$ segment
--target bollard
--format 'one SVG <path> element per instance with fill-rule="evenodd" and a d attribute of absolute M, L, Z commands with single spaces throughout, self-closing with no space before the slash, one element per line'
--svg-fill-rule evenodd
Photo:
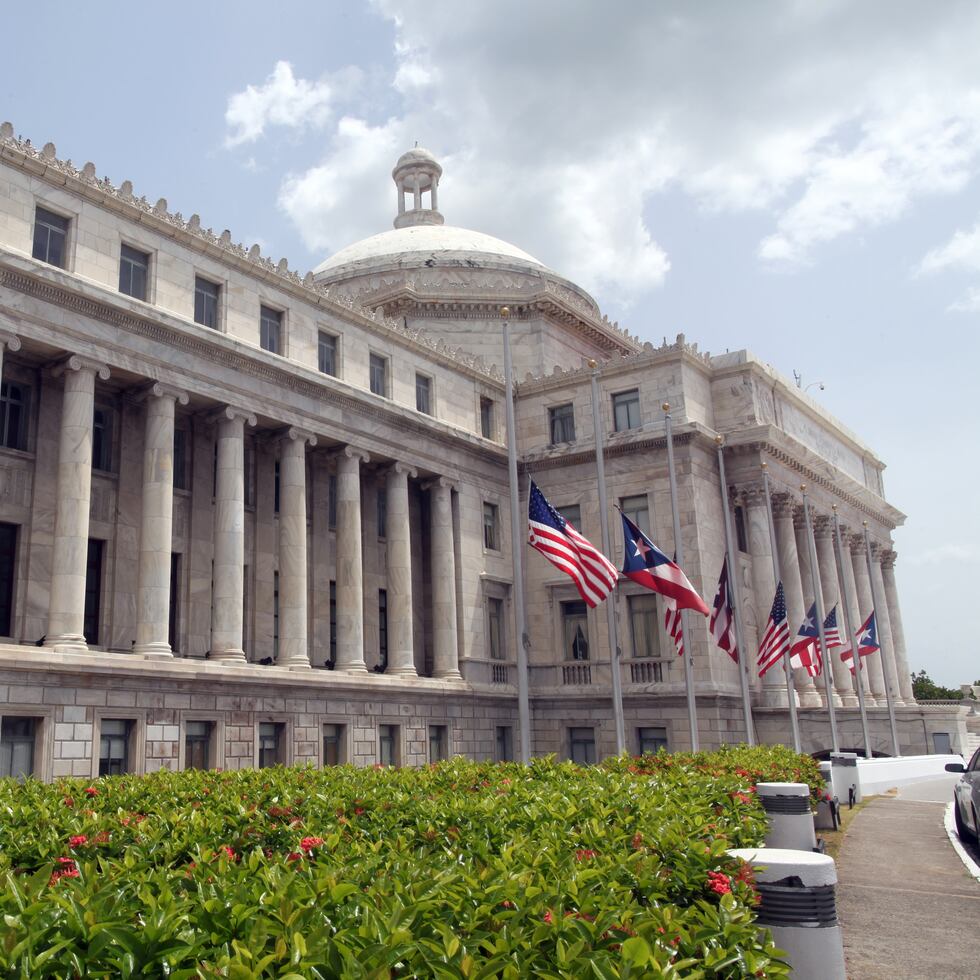
<path fill-rule="evenodd" d="M 832 753 L 830 759 L 832 767 L 832 795 L 842 802 L 846 801 L 850 807 L 861 801 L 860 778 L 856 753 Z"/>
<path fill-rule="evenodd" d="M 814 816 L 814 825 L 816 830 L 829 830 L 836 831 L 838 827 L 838 803 L 834 796 L 832 778 L 832 764 L 828 761 L 821 761 L 819 765 L 825 788 L 825 794 L 830 796 L 830 799 L 821 799 L 818 803 L 816 812 Z"/>
<path fill-rule="evenodd" d="M 813 817 L 811 808 L 809 787 L 803 783 L 758 783 L 756 787 L 757 796 L 768 818 L 769 828 L 766 838 L 766 847 L 802 850 L 813 850 L 816 846 Z"/>
<path fill-rule="evenodd" d="M 794 980 L 846 980 L 842 935 L 837 916 L 835 891 L 837 880 L 835 862 L 828 856 L 812 852 L 771 848 L 729 850 L 730 855 L 744 860 L 756 869 L 756 883 L 760 897 L 757 913 L 757 924 L 770 930 L 777 946 L 786 952 Z"/>

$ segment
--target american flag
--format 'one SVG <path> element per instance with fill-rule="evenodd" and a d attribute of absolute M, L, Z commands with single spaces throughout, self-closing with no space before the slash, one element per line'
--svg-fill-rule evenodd
<path fill-rule="evenodd" d="M 837 619 L 837 606 L 836 603 L 824 620 L 823 629 L 824 633 L 825 645 L 828 650 L 843 646 L 844 642 L 840 634 Z"/>
<path fill-rule="evenodd" d="M 617 583 L 619 573 L 615 566 L 583 536 L 550 504 L 532 480 L 530 487 L 528 516 L 530 544 L 560 570 L 572 578 L 581 597 L 590 607 L 594 607 L 608 596 Z"/>
<path fill-rule="evenodd" d="M 773 603 L 760 646 L 758 658 L 759 676 L 763 676 L 770 668 L 780 662 L 789 647 L 789 632 L 784 590 L 781 582 L 778 582 Z"/>
<path fill-rule="evenodd" d="M 664 596 L 665 612 L 665 630 L 673 640 L 678 656 L 683 657 L 684 653 L 684 642 L 681 613 L 673 599 Z"/>
<path fill-rule="evenodd" d="M 727 554 L 720 574 L 717 592 L 713 604 L 713 608 L 709 625 L 711 633 L 717 645 L 728 653 L 735 663 L 739 663 L 739 658 L 735 628 L 733 603 L 729 583 Z"/>

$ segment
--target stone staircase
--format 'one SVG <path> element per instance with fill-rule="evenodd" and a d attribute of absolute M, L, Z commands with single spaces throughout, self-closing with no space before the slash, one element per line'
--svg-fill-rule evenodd
<path fill-rule="evenodd" d="M 980 747 L 980 732 L 972 731 L 968 731 L 966 737 L 963 756 L 968 762 L 973 755 Z"/>

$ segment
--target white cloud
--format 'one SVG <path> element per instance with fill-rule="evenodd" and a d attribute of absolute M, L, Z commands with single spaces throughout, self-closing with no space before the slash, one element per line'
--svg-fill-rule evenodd
<path fill-rule="evenodd" d="M 264 83 L 259 86 L 248 85 L 245 90 L 230 96 L 225 115 L 225 122 L 229 129 L 225 144 L 231 147 L 256 140 L 263 135 L 266 125 L 277 125 L 291 128 L 316 127 L 324 125 L 330 117 L 333 88 L 328 80 L 312 82 L 294 77 L 292 67 L 287 61 L 279 61 Z"/>
<path fill-rule="evenodd" d="M 948 306 L 948 311 L 953 312 L 980 313 L 980 287 L 971 287 L 963 295 Z"/>
<path fill-rule="evenodd" d="M 919 553 L 910 555 L 906 560 L 910 565 L 921 566 L 941 565 L 951 562 L 974 564 L 980 561 L 980 551 L 972 544 L 959 544 L 949 543 L 931 548 Z"/>
<path fill-rule="evenodd" d="M 949 271 L 972 273 L 980 273 L 980 221 L 970 231 L 958 230 L 945 245 L 931 250 L 924 256 L 916 270 L 918 274 L 928 274 Z M 980 313 L 980 286 L 973 286 L 946 308 L 950 312 Z"/>

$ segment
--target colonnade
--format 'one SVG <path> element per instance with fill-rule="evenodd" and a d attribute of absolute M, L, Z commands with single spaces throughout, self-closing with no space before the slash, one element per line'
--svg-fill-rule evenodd
<path fill-rule="evenodd" d="M 896 552 L 871 542 L 871 575 L 869 579 L 864 533 L 841 532 L 844 550 L 839 574 L 833 520 L 830 516 L 816 514 L 813 521 L 818 573 L 825 612 L 838 605 L 838 628 L 846 643 L 841 596 L 847 594 L 852 629 L 857 630 L 875 607 L 880 652 L 864 658 L 864 703 L 870 707 L 886 705 L 886 677 L 892 686 L 890 692 L 895 706 L 914 703 L 894 572 Z M 788 493 L 772 493 L 773 522 L 791 635 L 795 635 L 815 597 L 807 550 L 805 525 L 801 507 Z M 755 604 L 755 618 L 760 627 L 768 621 L 775 585 L 765 494 L 760 487 L 739 490 L 739 497 L 744 507 Z M 857 706 L 856 682 L 847 664 L 840 659 L 841 649 L 828 651 L 832 676 L 832 695 L 835 707 Z M 800 707 L 824 707 L 826 695 L 822 681 L 817 685 L 803 668 L 794 670 L 793 685 Z M 766 673 L 761 683 L 761 701 L 764 706 L 785 707 L 787 699 L 785 674 L 777 666 Z M 842 573 L 844 589 L 839 586 Z"/>

